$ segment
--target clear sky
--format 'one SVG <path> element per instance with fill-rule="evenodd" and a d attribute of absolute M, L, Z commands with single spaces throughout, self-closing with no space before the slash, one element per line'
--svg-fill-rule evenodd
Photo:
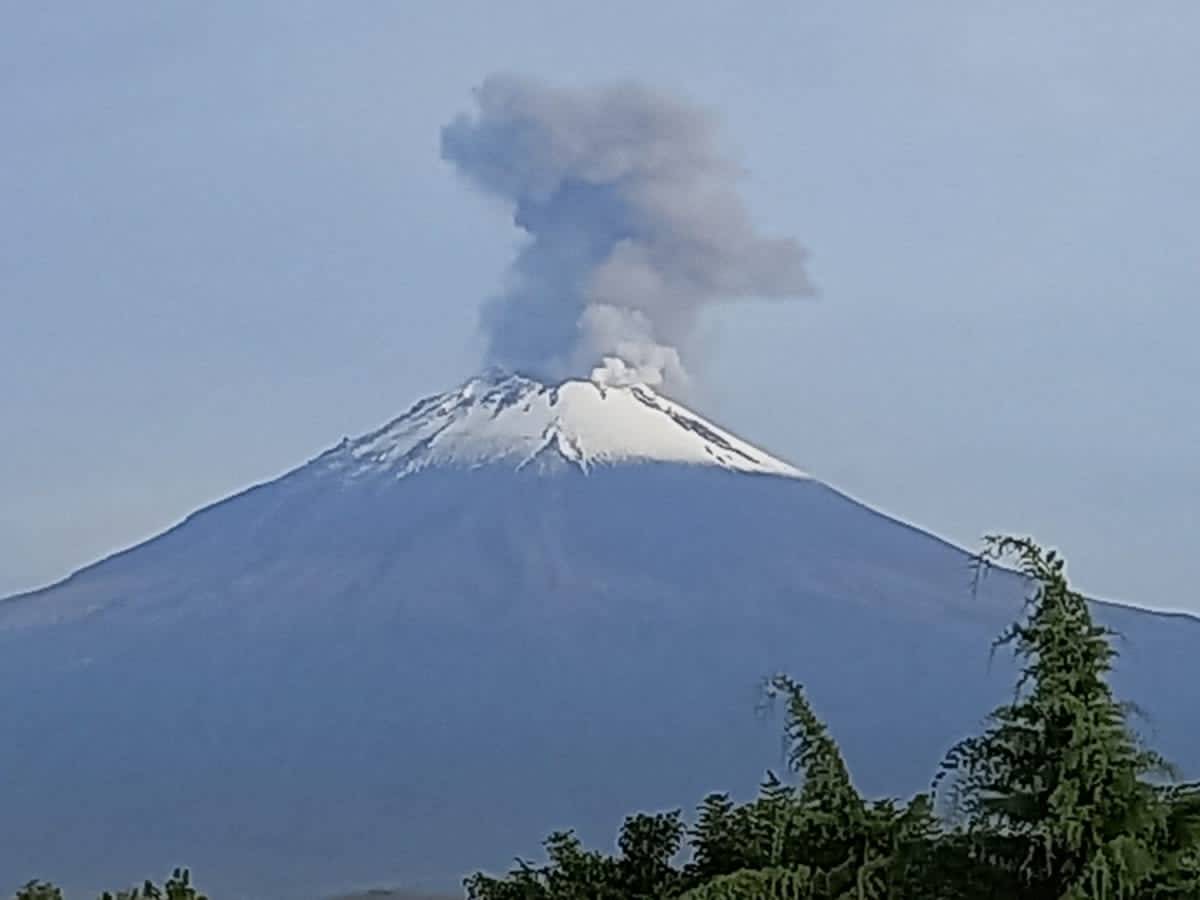
<path fill-rule="evenodd" d="M 726 141 L 746 168 L 748 205 L 764 229 L 803 241 L 820 297 L 792 303 L 736 304 L 708 317 L 694 406 L 716 420 L 868 503 L 969 546 L 989 529 L 1024 531 L 1066 550 L 1075 576 L 1089 591 L 1146 606 L 1200 610 L 1200 351 L 1200 102 L 1200 3 L 1178 2 L 666 2 L 287 2 L 8 4 L 0 43 L 0 595 L 35 586 L 168 526 L 196 507 L 282 471 L 470 375 L 479 366 L 478 301 L 495 289 L 519 239 L 501 207 L 471 192 L 438 157 L 439 127 L 471 104 L 471 89 L 492 71 L 513 71 L 572 86 L 632 77 L 714 108 L 724 120 Z"/>

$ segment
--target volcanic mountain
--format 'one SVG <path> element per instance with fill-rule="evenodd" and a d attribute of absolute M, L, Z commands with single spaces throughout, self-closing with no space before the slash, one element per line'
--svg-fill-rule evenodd
<path fill-rule="evenodd" d="M 85 892 L 120 885 L 186 862 L 215 897 L 309 897 L 376 883 L 451 888 L 473 868 L 506 868 L 514 855 L 532 856 L 551 829 L 574 827 L 589 841 L 607 847 L 624 814 L 640 808 L 690 808 L 711 790 L 752 791 L 766 768 L 780 766 L 778 724 L 755 715 L 761 679 L 782 669 L 804 682 L 867 793 L 905 793 L 926 788 L 944 751 L 1012 691 L 1012 662 L 990 654 L 991 641 L 1020 613 L 1027 585 L 999 570 L 974 587 L 967 552 L 877 513 L 649 389 L 579 380 L 550 386 L 521 376 L 491 373 L 427 400 L 373 433 L 342 443 L 295 470 L 208 507 L 153 539 L 86 568 L 57 585 L 0 602 L 0 807 L 0 872 L 9 888 L 37 875 Z M 1122 695 L 1146 709 L 1145 734 L 1190 774 L 1200 774 L 1200 621 L 1098 602 L 1097 615 L 1125 635 L 1116 679 Z"/>

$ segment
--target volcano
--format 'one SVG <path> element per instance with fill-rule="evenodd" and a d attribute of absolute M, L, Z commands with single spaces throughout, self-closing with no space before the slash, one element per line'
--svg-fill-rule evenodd
<path fill-rule="evenodd" d="M 966 551 L 876 512 L 642 385 L 608 386 L 584 379 L 555 385 L 494 371 L 426 400 L 372 434 L 343 442 L 286 475 L 200 510 L 169 531 L 43 589 L 0 601 L 0 704 L 6 723 L 0 753 L 0 871 L 10 887 L 36 876 L 93 893 L 187 863 L 212 896 L 307 898 L 381 883 L 451 890 L 472 869 L 506 869 L 515 855 L 534 856 L 549 830 L 575 827 L 587 842 L 608 847 L 624 814 L 640 809 L 692 808 L 710 790 L 751 793 L 767 768 L 781 766 L 778 724 L 755 713 L 762 678 L 782 670 L 801 680 L 842 745 L 859 785 L 871 795 L 925 790 L 944 752 L 1012 692 L 1013 666 L 991 643 L 1021 612 L 1027 585 L 1000 569 L 976 584 Z M 1097 616 L 1123 634 L 1115 679 L 1120 693 L 1147 710 L 1139 728 L 1189 775 L 1200 774 L 1200 620 L 1097 602 Z"/>

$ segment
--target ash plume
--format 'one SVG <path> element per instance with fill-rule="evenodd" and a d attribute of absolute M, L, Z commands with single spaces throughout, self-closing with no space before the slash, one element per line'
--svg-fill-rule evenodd
<path fill-rule="evenodd" d="M 485 304 L 481 317 L 491 363 L 553 378 L 585 374 L 610 383 L 644 382 L 682 388 L 688 375 L 682 356 L 703 307 L 743 298 L 788 298 L 811 294 L 802 247 L 793 239 L 762 236 L 753 226 L 737 187 L 742 171 L 717 147 L 715 119 L 701 108 L 632 83 L 592 89 L 564 89 L 513 76 L 491 76 L 475 91 L 476 112 L 459 116 L 441 131 L 441 155 L 475 186 L 511 205 L 514 223 L 530 238 L 511 267 L 504 289 Z"/>

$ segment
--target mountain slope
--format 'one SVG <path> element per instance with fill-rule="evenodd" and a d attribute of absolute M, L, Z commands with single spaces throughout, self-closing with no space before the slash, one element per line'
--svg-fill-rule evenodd
<path fill-rule="evenodd" d="M 987 660 L 990 641 L 1019 612 L 1023 585 L 999 571 L 972 592 L 967 555 L 940 540 L 881 516 L 658 397 L 587 385 L 555 391 L 524 379 L 490 379 L 425 402 L 375 434 L 343 444 L 282 478 L 205 509 L 166 534 L 81 572 L 57 586 L 0 603 L 0 702 L 11 725 L 0 750 L 1 804 L 22 814 L 0 817 L 0 872 L 14 881 L 46 874 L 88 891 L 186 861 L 219 896 L 308 896 L 380 883 L 449 888 L 467 868 L 505 866 L 515 853 L 531 854 L 550 828 L 577 826 L 590 841 L 609 842 L 622 815 L 639 806 L 687 807 L 715 788 L 751 791 L 766 767 L 780 765 L 777 725 L 755 718 L 757 682 L 780 668 L 803 680 L 842 742 L 859 782 L 870 792 L 922 790 L 946 747 L 1006 695 L 1010 665 Z M 1157 746 L 1197 772 L 1200 621 L 1103 606 L 1100 614 L 1128 634 L 1120 684 L 1155 716 Z M 616 400 L 635 417 L 597 415 L 588 405 Z"/>

